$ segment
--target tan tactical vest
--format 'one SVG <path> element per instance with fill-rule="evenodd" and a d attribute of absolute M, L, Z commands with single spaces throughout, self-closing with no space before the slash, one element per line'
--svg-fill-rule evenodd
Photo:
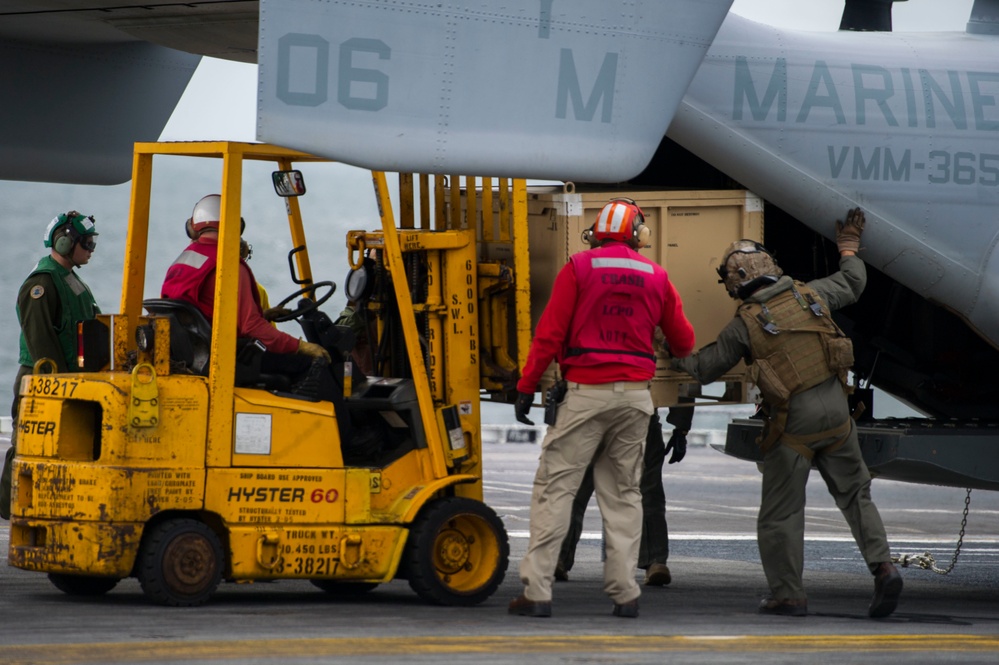
<path fill-rule="evenodd" d="M 836 375 L 847 391 L 847 373 L 853 363 L 852 343 L 832 320 L 827 306 L 816 292 L 803 283 L 794 281 L 791 289 L 781 293 L 764 303 L 745 303 L 737 309 L 748 330 L 752 355 L 751 376 L 761 391 L 770 419 L 761 446 L 766 450 L 781 437 L 786 423 L 788 402 L 792 396 L 809 389 Z"/>

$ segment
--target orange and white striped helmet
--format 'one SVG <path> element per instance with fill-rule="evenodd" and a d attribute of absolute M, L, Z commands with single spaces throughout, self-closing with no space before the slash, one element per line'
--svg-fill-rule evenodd
<path fill-rule="evenodd" d="M 637 249 L 645 245 L 649 237 L 650 233 L 644 222 L 644 216 L 640 208 L 633 200 L 623 198 L 611 200 L 603 207 L 592 227 L 584 233 L 584 241 L 595 247 L 609 240 L 624 242 Z"/>

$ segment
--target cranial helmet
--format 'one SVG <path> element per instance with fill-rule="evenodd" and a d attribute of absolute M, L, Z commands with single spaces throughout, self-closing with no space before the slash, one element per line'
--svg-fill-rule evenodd
<path fill-rule="evenodd" d="M 221 197 L 217 194 L 212 194 L 204 197 L 198 201 L 194 207 L 192 214 L 186 225 L 187 232 L 190 237 L 195 238 L 204 231 L 210 229 L 218 229 L 220 218 Z"/>
<path fill-rule="evenodd" d="M 43 243 L 46 248 L 52 248 L 60 255 L 67 256 L 72 252 L 75 244 L 85 237 L 98 235 L 95 226 L 94 216 L 86 216 L 74 210 L 59 215 L 51 220 L 46 229 L 43 238 Z"/>
<path fill-rule="evenodd" d="M 726 251 L 717 271 L 730 296 L 735 299 L 744 299 L 761 287 L 776 282 L 783 273 L 768 250 L 761 244 L 751 240 L 744 239 L 732 243 Z"/>
<path fill-rule="evenodd" d="M 646 245 L 651 234 L 650 230 L 645 226 L 643 213 L 638 205 L 632 199 L 621 198 L 611 200 L 602 209 L 592 227 L 583 232 L 583 241 L 594 247 L 599 247 L 605 241 L 612 240 L 624 242 L 637 249 Z"/>

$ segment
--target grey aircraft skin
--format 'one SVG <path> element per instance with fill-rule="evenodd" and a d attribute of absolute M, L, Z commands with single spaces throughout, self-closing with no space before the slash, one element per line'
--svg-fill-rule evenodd
<path fill-rule="evenodd" d="M 868 221 L 862 256 L 872 270 L 866 296 L 840 319 L 856 344 L 856 375 L 935 417 L 999 419 L 994 378 L 999 375 L 999 274 L 997 202 L 999 195 L 999 39 L 999 0 L 977 0 L 965 33 L 890 33 L 890 20 L 826 34 L 781 30 L 728 14 L 732 0 L 509 0 L 503 3 L 450 0 L 281 0 L 122 4 L 93 1 L 73 3 L 0 1 L 0 56 L 17 67 L 4 67 L 5 91 L 40 87 L 0 110 L 0 178 L 111 183 L 128 179 L 132 140 L 154 140 L 202 54 L 259 64 L 257 138 L 369 168 L 440 173 L 471 173 L 683 188 L 744 187 L 766 199 L 766 242 L 787 272 L 804 280 L 836 270 L 831 222 L 855 205 L 865 209 Z M 887 10 L 884 0 L 849 0 L 844 13 Z M 64 100 L 75 102 L 77 125 L 63 123 Z M 75 59 L 82 61 L 51 85 L 47 76 Z M 59 136 L 37 139 L 50 127 L 60 127 Z"/>
<path fill-rule="evenodd" d="M 133 142 L 157 140 L 200 61 L 201 56 L 162 46 L 128 31 L 141 34 L 141 18 L 153 12 L 139 8 L 109 9 L 115 3 L 82 1 L 73 3 L 23 0 L 1 0 L 0 9 L 0 87 L 5 103 L 0 106 L 0 179 L 106 185 L 127 181 L 131 176 Z"/>
<path fill-rule="evenodd" d="M 855 204 L 864 208 L 870 223 L 864 238 L 864 261 L 920 296 L 956 313 L 994 346 L 999 340 L 999 258 L 994 248 L 999 237 L 999 36 L 978 34 L 910 34 L 866 32 L 800 33 L 775 29 L 729 14 L 686 94 L 668 132 L 670 138 L 821 234 L 831 235 L 831 221 Z"/>

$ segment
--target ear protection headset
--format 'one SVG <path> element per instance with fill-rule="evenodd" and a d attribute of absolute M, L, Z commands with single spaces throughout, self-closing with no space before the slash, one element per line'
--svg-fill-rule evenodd
<path fill-rule="evenodd" d="M 644 224 L 644 214 L 639 214 L 633 222 L 633 247 L 637 250 L 648 245 L 651 237 L 651 229 Z"/>
<path fill-rule="evenodd" d="M 53 246 L 56 252 L 62 256 L 69 256 L 72 252 L 77 240 L 76 234 L 73 231 L 71 224 L 67 224 L 56 231 Z"/>
<path fill-rule="evenodd" d="M 619 240 L 625 242 L 634 249 L 639 249 L 647 245 L 651 235 L 651 230 L 644 224 L 644 215 L 636 202 L 632 198 L 620 197 L 611 200 L 605 205 L 594 224 L 583 232 L 582 241 L 592 247 L 600 246 L 605 240 Z M 624 229 L 618 229 L 609 231 L 605 228 L 599 228 L 602 224 L 607 227 L 615 222 L 605 218 L 612 214 L 616 203 L 623 203 L 632 208 L 633 215 L 631 219 L 630 230 Z"/>

